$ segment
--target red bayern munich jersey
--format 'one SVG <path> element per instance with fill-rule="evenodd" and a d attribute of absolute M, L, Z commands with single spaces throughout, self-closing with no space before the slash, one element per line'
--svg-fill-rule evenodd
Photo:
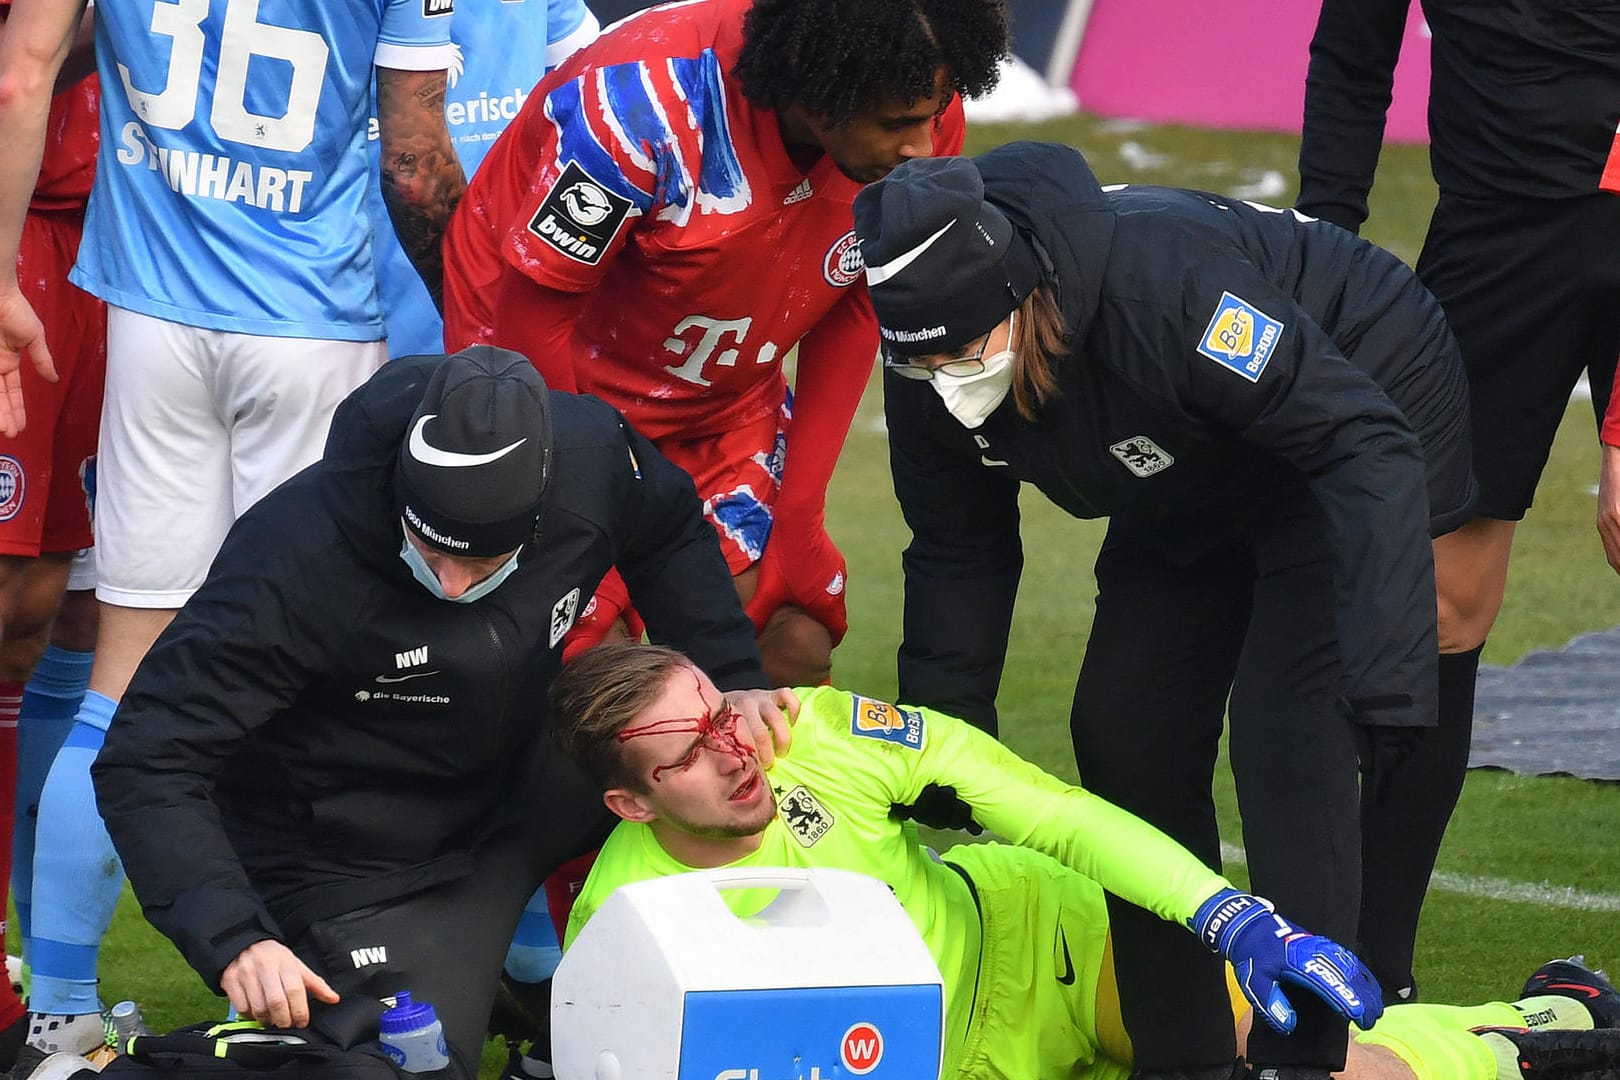
<path fill-rule="evenodd" d="M 94 178 L 96 157 L 99 147 L 99 79 L 94 73 L 53 96 L 47 124 L 44 157 L 30 204 L 30 210 L 55 211 L 82 208 L 87 201 Z M 10 9 L 11 0 L 0 0 L 0 8 Z"/>
<path fill-rule="evenodd" d="M 652 10 L 623 22 L 547 77 L 493 148 L 473 180 L 446 240 L 448 347 L 486 340 L 527 353 L 524 320 L 498 285 L 503 273 L 516 272 L 545 287 L 569 293 L 588 292 L 571 341 L 577 387 L 616 404 L 649 438 L 696 436 L 730 429 L 773 413 L 783 399 L 782 356 L 819 326 L 800 351 L 800 395 L 807 365 L 824 363 L 819 354 L 854 363 L 862 387 L 878 341 L 852 225 L 852 201 L 860 186 L 840 173 L 825 154 L 806 175 L 790 161 L 774 112 L 750 105 L 729 73 L 739 54 L 745 0 L 700 0 Z M 959 153 L 965 131 L 961 105 L 955 97 L 934 125 L 934 153 Z"/>
<path fill-rule="evenodd" d="M 93 73 L 53 97 L 47 123 L 46 150 L 30 206 L 32 210 L 55 211 L 82 208 L 87 202 L 94 178 L 96 158 L 99 147 L 99 78 Z"/>

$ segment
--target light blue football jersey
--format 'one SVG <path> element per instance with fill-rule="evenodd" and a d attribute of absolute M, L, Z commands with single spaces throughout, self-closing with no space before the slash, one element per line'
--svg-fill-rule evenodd
<path fill-rule="evenodd" d="M 517 113 L 542 75 L 596 36 L 600 25 L 582 0 L 458 0 L 452 33 L 460 58 L 452 68 L 446 107 L 448 127 L 467 176 L 474 174 L 491 145 Z M 442 351 L 443 323 L 425 288 L 398 241 L 381 200 L 380 186 L 374 175 L 370 187 L 377 232 L 375 256 L 391 358 Z M 372 155 L 377 156 L 377 141 L 373 137 Z"/>
<path fill-rule="evenodd" d="M 368 341 L 383 337 L 371 253 L 372 222 L 366 194 L 372 158 L 365 152 L 374 64 L 408 70 L 447 69 L 453 56 L 450 28 L 453 0 L 121 0 L 96 5 L 97 54 L 103 89 L 100 157 L 74 282 L 107 302 L 165 320 L 211 329 L 273 336 Z"/>

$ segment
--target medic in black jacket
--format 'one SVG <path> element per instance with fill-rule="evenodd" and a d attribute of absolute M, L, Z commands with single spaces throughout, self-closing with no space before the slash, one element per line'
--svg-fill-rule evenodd
<path fill-rule="evenodd" d="M 381 996 L 405 989 L 435 1005 L 468 1076 L 474 1074 L 504 951 L 525 901 L 551 866 L 594 845 L 608 826 L 595 793 L 542 739 L 548 687 L 559 667 L 563 638 L 606 569 L 618 565 L 652 633 L 722 671 L 726 687 L 763 686 L 759 653 L 689 479 L 599 400 L 548 391 L 526 358 L 482 345 L 455 355 L 391 362 L 338 407 L 324 457 L 251 508 L 233 527 L 204 584 L 146 657 L 124 698 L 93 771 L 100 807 L 144 911 L 213 989 L 224 986 L 241 1012 L 297 1022 L 304 993 Z M 291 968 L 281 1012 L 259 981 L 281 979 L 286 951 L 254 969 L 251 950 L 264 941 L 288 944 L 316 981 Z"/>
<path fill-rule="evenodd" d="M 1077 758 L 1087 785 L 1159 825 L 1216 866 L 1221 858 L 1209 785 L 1229 696 L 1232 755 L 1254 888 L 1346 940 L 1355 939 L 1358 864 L 1356 742 L 1368 753 L 1372 791 L 1382 751 L 1406 741 L 1387 733 L 1433 725 L 1436 611 L 1430 539 L 1467 518 L 1471 501 L 1466 384 L 1439 307 L 1398 259 L 1328 224 L 1212 194 L 1156 187 L 1101 188 L 1079 153 L 1058 145 L 1014 143 L 978 158 L 911 161 L 857 196 L 856 223 L 886 350 L 885 402 L 894 484 L 913 538 L 905 553 L 905 630 L 899 658 L 901 699 L 954 712 L 990 729 L 1022 560 L 1017 495 L 1025 481 L 1074 517 L 1112 517 L 1096 570 L 1100 596 L 1072 716 Z M 1179 940 L 1112 906 L 1122 1005 L 1143 1077 L 1180 1068 L 1230 1075 L 1234 1052 L 1221 971 Z M 1335 1068 L 1343 1064 L 1344 1022 L 1305 1013 L 1289 1039 L 1256 1030 L 1249 1050 L 1254 1064 Z"/>

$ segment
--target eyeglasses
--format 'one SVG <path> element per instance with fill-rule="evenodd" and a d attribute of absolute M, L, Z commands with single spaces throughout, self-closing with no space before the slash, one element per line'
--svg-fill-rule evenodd
<path fill-rule="evenodd" d="M 984 357 L 992 332 L 987 334 L 974 353 L 934 364 L 924 364 L 909 360 L 898 360 L 886 357 L 883 366 L 901 377 L 918 381 L 932 380 L 936 374 L 959 378 L 981 374 L 986 368 Z M 1016 315 L 1015 311 L 1009 314 L 1008 326 L 1009 342 L 1012 336 Z"/>

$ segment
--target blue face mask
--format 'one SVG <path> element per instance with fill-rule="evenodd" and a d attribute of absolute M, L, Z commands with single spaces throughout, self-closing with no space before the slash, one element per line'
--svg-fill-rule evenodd
<path fill-rule="evenodd" d="M 456 603 L 471 603 L 488 595 L 503 583 L 517 568 L 521 547 L 504 563 L 488 576 L 473 585 L 460 595 L 452 598 L 445 593 L 440 582 L 419 550 L 406 538 L 399 554 L 418 582 L 436 598 Z"/>

